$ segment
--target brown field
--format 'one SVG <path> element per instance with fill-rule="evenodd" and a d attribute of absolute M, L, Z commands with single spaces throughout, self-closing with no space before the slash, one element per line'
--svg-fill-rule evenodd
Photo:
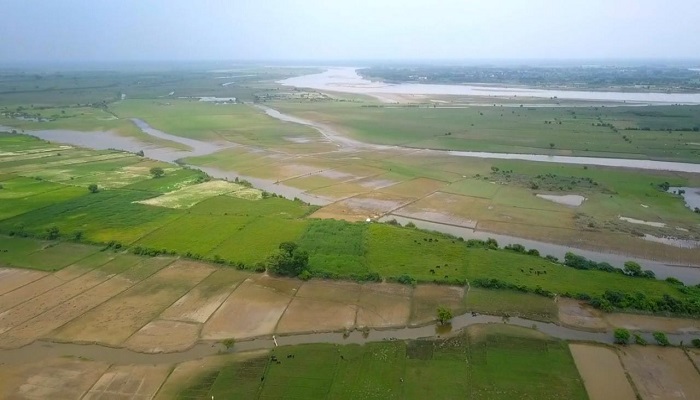
<path fill-rule="evenodd" d="M 623 370 L 620 359 L 614 350 L 606 347 L 586 344 L 570 344 L 569 347 L 574 359 L 577 368 L 583 380 L 587 392 L 591 400 L 605 400 L 609 399 L 624 400 L 632 400 L 636 399 L 634 391 Z"/>
<path fill-rule="evenodd" d="M 263 282 L 257 282 L 249 278 L 241 284 L 204 325 L 202 332 L 202 339 L 216 340 L 230 338 L 246 338 L 272 334 L 279 320 L 293 297 L 283 287 L 279 290 L 272 286 L 264 286 L 264 283 L 277 283 L 281 286 L 286 286 L 281 282 L 271 282 L 267 279 Z"/>
<path fill-rule="evenodd" d="M 5 268 L 0 268 L 0 296 L 6 293 L 44 277 L 48 273 L 28 270 Z"/>
<path fill-rule="evenodd" d="M 139 365 L 135 366 L 129 365 L 122 366 L 112 365 L 94 384 L 89 390 L 83 399 L 87 400 L 110 399 L 121 399 L 144 400 L 152 399 L 170 373 L 170 366 L 166 365 L 151 365 L 143 366 Z"/>
<path fill-rule="evenodd" d="M 357 308 L 354 304 L 323 300 L 315 300 L 297 297 L 292 300 L 280 320 L 275 331 L 281 334 L 288 333 L 311 331 L 335 331 L 354 328 Z"/>
<path fill-rule="evenodd" d="M 131 335 L 150 321 L 207 276 L 213 272 L 214 268 L 205 264 L 183 263 L 176 262 L 135 285 L 123 293 L 118 295 L 101 305 L 79 317 L 57 331 L 55 338 L 64 341 L 95 342 L 110 345 L 119 345 Z"/>
<path fill-rule="evenodd" d="M 164 320 L 153 320 L 146 325 L 130 337 L 124 343 L 125 347 L 138 352 L 151 353 L 183 351 L 193 346 L 199 339 L 200 324 L 196 324 L 184 322 Z"/>
<path fill-rule="evenodd" d="M 86 274 L 20 304 L 0 314 L 0 334 L 5 332 L 11 328 L 40 314 L 52 308 L 58 303 L 64 302 L 97 285 L 107 280 L 110 277 L 98 271 L 91 271 Z"/>
<path fill-rule="evenodd" d="M 696 368 L 700 371 L 700 349 L 688 349 L 686 354 L 688 355 L 688 356 L 692 361 Z"/>
<path fill-rule="evenodd" d="M 412 291 L 410 287 L 399 285 L 394 285 L 383 283 L 372 283 L 362 285 L 362 289 L 357 304 L 358 306 L 356 320 L 356 326 L 360 328 L 367 327 L 383 328 L 390 327 L 407 325 L 411 314 L 411 301 Z"/>
<path fill-rule="evenodd" d="M 691 362 L 681 349 L 673 348 L 665 348 L 654 346 L 629 346 L 621 350 L 623 363 L 642 399 L 700 399 L 700 375 Z"/>
<path fill-rule="evenodd" d="M 19 365 L 0 365 L 0 398 L 7 399 L 80 399 L 110 366 L 105 363 L 62 357 L 44 360 L 38 362 Z"/>
<path fill-rule="evenodd" d="M 220 306 L 237 286 L 251 274 L 229 269 L 219 269 L 213 273 L 190 291 L 174 303 L 161 314 L 160 318 L 186 322 L 204 323 Z"/>

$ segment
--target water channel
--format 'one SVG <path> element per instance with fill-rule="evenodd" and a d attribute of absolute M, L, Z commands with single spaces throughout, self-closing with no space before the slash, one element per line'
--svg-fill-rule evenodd
<path fill-rule="evenodd" d="M 450 325 L 443 326 L 436 323 L 419 327 L 405 327 L 377 330 L 370 330 L 366 332 L 355 330 L 348 334 L 339 332 L 305 333 L 237 341 L 232 352 L 243 352 L 276 348 L 275 340 L 279 346 L 285 346 L 316 343 L 345 344 L 362 344 L 374 342 L 398 340 L 436 339 L 457 333 L 467 327 L 479 324 L 508 324 L 537 330 L 552 337 L 565 340 L 584 341 L 608 344 L 613 343 L 613 335 L 608 332 L 592 332 L 574 329 L 551 323 L 536 321 L 515 317 L 505 319 L 499 316 L 466 314 L 454 317 Z M 21 364 L 35 362 L 52 357 L 73 356 L 100 362 L 118 364 L 174 364 L 218 354 L 227 351 L 219 342 L 200 342 L 186 351 L 167 353 L 142 353 L 123 348 L 116 348 L 93 344 L 80 344 L 37 341 L 21 348 L 0 350 L 0 358 L 3 364 Z M 679 334 L 668 334 L 667 337 L 672 344 L 688 343 L 697 336 L 698 331 Z M 651 333 L 642 332 L 638 333 L 652 344 L 654 340 Z"/>

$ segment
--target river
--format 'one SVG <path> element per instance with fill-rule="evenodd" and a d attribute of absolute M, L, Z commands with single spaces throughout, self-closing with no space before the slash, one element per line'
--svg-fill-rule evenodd
<path fill-rule="evenodd" d="M 277 82 L 281 85 L 320 90 L 371 95 L 392 94 L 417 95 L 453 95 L 517 99 L 518 98 L 563 99 L 608 102 L 624 102 L 638 104 L 700 104 L 700 93 L 656 93 L 560 90 L 537 89 L 522 87 L 510 87 L 463 85 L 425 84 L 405 83 L 393 84 L 366 80 L 357 73 L 357 68 L 347 67 L 343 68 L 331 68 L 321 73 L 312 74 L 289 78 Z"/>

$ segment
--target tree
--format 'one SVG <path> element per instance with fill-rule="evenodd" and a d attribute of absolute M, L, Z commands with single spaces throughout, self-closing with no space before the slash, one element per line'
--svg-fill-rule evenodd
<path fill-rule="evenodd" d="M 154 178 L 159 178 L 165 175 L 165 171 L 160 167 L 153 167 L 150 169 L 150 173 L 153 177 Z"/>
<path fill-rule="evenodd" d="M 667 337 L 665 333 L 656 331 L 658 332 L 653 332 L 653 336 L 657 343 L 661 346 L 669 346 L 670 344 Z"/>
<path fill-rule="evenodd" d="M 628 261 L 624 263 L 624 269 L 623 269 L 625 274 L 631 276 L 635 276 L 635 277 L 643 275 L 641 267 L 639 264 L 633 261 Z"/>
<path fill-rule="evenodd" d="M 629 341 L 631 335 L 629 331 L 626 329 L 622 328 L 618 328 L 614 330 L 614 342 L 617 344 L 626 345 Z"/>
<path fill-rule="evenodd" d="M 234 347 L 235 343 L 235 339 L 233 338 L 230 338 L 223 340 L 222 343 L 226 348 L 228 350 L 229 350 Z"/>
<path fill-rule="evenodd" d="M 98 185 L 96 184 L 90 184 L 88 187 L 89 192 L 92 193 L 98 193 L 99 191 Z"/>
<path fill-rule="evenodd" d="M 453 315 L 452 311 L 448 308 L 444 306 L 439 306 L 437 309 L 437 318 L 439 323 L 444 325 L 445 324 L 449 322 L 453 317 Z"/>
<path fill-rule="evenodd" d="M 142 157 L 144 156 L 144 154 L 143 150 L 141 150 L 137 152 L 136 155 Z"/>
<path fill-rule="evenodd" d="M 691 344 L 696 348 L 700 348 L 700 338 L 696 338 L 691 340 Z"/>
<path fill-rule="evenodd" d="M 292 242 L 285 242 L 280 244 L 279 248 L 276 252 L 269 256 L 266 262 L 267 270 L 277 275 L 296 277 L 300 275 L 303 271 L 307 269 L 309 256 L 307 252 L 299 249 L 297 244 Z"/>
<path fill-rule="evenodd" d="M 556 146 L 555 145 L 554 143 L 550 143 L 549 145 L 551 150 L 552 149 Z"/>

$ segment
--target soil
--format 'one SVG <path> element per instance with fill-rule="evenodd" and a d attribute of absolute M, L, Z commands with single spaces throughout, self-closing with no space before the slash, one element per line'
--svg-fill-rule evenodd
<path fill-rule="evenodd" d="M 566 326 L 595 331 L 606 331 L 609 325 L 603 320 L 603 316 L 601 312 L 577 300 L 568 298 L 557 298 L 558 315 L 559 321 Z"/>
<path fill-rule="evenodd" d="M 570 344 L 569 347 L 580 375 L 581 375 L 588 395 L 591 400 L 606 400 L 610 399 L 623 400 L 635 400 L 636 396 L 632 387 L 626 376 L 619 358 L 615 351 L 607 347 L 584 344 Z"/>
<path fill-rule="evenodd" d="M 700 375 L 682 350 L 675 348 L 664 348 L 656 346 L 629 346 L 621 350 L 623 365 L 631 377 L 642 399 L 700 399 Z"/>

